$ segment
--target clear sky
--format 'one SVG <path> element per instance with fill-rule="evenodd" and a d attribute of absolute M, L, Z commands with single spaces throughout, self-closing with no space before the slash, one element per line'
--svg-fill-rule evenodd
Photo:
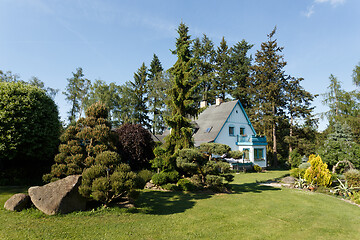
<path fill-rule="evenodd" d="M 131 0 L 127 1 L 105 0 L 0 0 L 0 69 L 18 74 L 24 80 L 28 80 L 33 76 L 38 77 L 48 87 L 61 89 L 56 99 L 62 119 L 65 120 L 70 107 L 65 101 L 65 97 L 61 92 L 65 90 L 67 80 L 78 67 L 82 67 L 86 78 L 92 80 L 99 79 L 120 84 L 133 79 L 133 74 L 144 62 L 148 67 L 155 52 L 166 69 L 171 67 L 176 60 L 169 50 L 175 48 L 176 28 L 182 20 L 187 25 L 193 38 L 207 34 L 217 47 L 223 35 L 230 46 L 243 39 L 255 46 L 250 52 L 253 56 L 272 29 L 277 26 L 276 37 L 279 45 L 284 47 L 283 56 L 287 62 L 286 73 L 296 77 L 304 77 L 303 87 L 314 94 L 324 93 L 329 83 L 329 75 L 334 74 L 342 83 L 345 90 L 352 90 L 352 70 L 360 61 L 360 0 L 187 0 Z M 326 107 L 322 106 L 320 96 L 314 103 L 317 113 L 326 111 Z M 326 127 L 326 121 L 320 121 L 320 131 Z"/>

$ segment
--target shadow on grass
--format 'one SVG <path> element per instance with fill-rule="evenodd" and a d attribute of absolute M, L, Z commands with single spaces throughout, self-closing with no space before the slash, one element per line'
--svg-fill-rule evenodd
<path fill-rule="evenodd" d="M 166 215 L 184 212 L 186 210 L 191 208 L 195 205 L 197 200 L 206 199 L 210 198 L 214 194 L 201 192 L 199 193 L 173 192 L 149 191 L 144 191 L 139 198 L 136 203 L 137 206 L 143 209 L 145 213 L 157 215 Z"/>
<path fill-rule="evenodd" d="M 29 187 L 27 186 L 0 186 L 0 195 L 14 194 L 19 193 L 27 193 Z"/>
<path fill-rule="evenodd" d="M 235 194 L 240 194 L 249 192 L 256 193 L 260 193 L 264 191 L 277 191 L 282 189 L 280 188 L 274 187 L 262 185 L 260 185 L 257 183 L 246 183 L 242 184 L 231 184 L 232 190 Z"/>

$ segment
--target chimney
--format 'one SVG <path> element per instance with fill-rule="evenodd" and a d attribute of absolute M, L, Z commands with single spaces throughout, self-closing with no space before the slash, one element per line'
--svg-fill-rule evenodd
<path fill-rule="evenodd" d="M 216 98 L 216 106 L 219 106 L 223 101 L 223 99 L 221 98 Z"/>
<path fill-rule="evenodd" d="M 204 100 L 200 102 L 200 108 L 204 108 L 207 107 L 207 102 L 208 101 Z"/>

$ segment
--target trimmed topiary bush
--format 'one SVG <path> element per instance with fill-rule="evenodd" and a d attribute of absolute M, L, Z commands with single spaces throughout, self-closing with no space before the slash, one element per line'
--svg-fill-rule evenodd
<path fill-rule="evenodd" d="M 180 179 L 177 184 L 179 188 L 180 188 L 184 191 L 193 191 L 197 189 L 195 185 L 191 182 L 192 181 L 186 178 L 183 179 Z"/>
<path fill-rule="evenodd" d="M 166 173 L 162 172 L 158 173 L 157 173 L 152 176 L 152 182 L 156 185 L 160 186 L 166 184 L 167 182 L 167 177 Z"/>
<path fill-rule="evenodd" d="M 137 186 L 137 178 L 136 173 L 132 172 L 130 166 L 120 162 L 120 156 L 116 152 L 106 151 L 96 156 L 94 165 L 84 170 L 82 177 L 82 183 L 78 191 L 85 197 L 104 203 L 105 207 L 111 203 L 116 201 L 121 198 L 126 197 L 132 197 L 132 192 Z"/>
<path fill-rule="evenodd" d="M 214 175 L 208 175 L 206 176 L 206 180 L 205 182 L 208 187 L 209 188 L 215 191 L 221 191 L 224 186 L 223 179 L 224 181 L 224 178 L 220 176 Z"/>

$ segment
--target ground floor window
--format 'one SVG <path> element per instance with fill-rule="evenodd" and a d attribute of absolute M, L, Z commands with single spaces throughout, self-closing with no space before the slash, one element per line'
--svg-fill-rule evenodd
<path fill-rule="evenodd" d="M 254 159 L 256 160 L 260 160 L 264 159 L 264 149 L 262 148 L 255 148 L 254 151 Z"/>

